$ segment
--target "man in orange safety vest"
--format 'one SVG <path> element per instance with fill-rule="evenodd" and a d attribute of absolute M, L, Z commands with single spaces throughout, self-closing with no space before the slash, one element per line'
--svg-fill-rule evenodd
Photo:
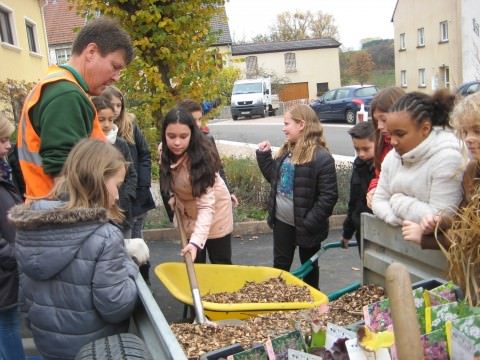
<path fill-rule="evenodd" d="M 46 76 L 34 87 L 25 100 L 19 125 L 17 143 L 19 160 L 25 183 L 25 196 L 28 200 L 47 196 L 52 190 L 55 178 L 60 172 L 64 162 L 73 146 L 82 138 L 89 137 L 105 140 L 94 106 L 88 95 L 100 95 L 104 88 L 119 79 L 121 70 L 129 64 L 134 56 L 130 37 L 115 20 L 104 17 L 100 17 L 86 24 L 79 33 L 74 41 L 70 60 L 64 65 L 50 67 Z"/>

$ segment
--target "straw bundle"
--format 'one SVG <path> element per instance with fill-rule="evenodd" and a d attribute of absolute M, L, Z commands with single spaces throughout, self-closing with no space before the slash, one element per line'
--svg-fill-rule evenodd
<path fill-rule="evenodd" d="M 464 292 L 466 301 L 472 306 L 480 306 L 480 191 L 478 188 L 468 205 L 460 209 L 453 220 L 452 225 L 449 229 L 445 231 L 445 235 L 451 244 L 447 251 L 439 242 L 441 249 L 447 258 L 449 266 L 448 273 L 449 278 L 459 286 Z"/>

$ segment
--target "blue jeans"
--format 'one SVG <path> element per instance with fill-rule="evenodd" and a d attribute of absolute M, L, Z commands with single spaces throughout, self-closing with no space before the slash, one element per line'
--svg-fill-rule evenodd
<path fill-rule="evenodd" d="M 143 238 L 144 221 L 146 216 L 146 213 L 141 215 L 133 218 L 133 223 L 131 231 L 131 237 L 134 238 Z"/>
<path fill-rule="evenodd" d="M 20 328 L 20 314 L 17 306 L 8 310 L 0 311 L 0 360 L 25 360 L 25 356 L 21 339 Z"/>

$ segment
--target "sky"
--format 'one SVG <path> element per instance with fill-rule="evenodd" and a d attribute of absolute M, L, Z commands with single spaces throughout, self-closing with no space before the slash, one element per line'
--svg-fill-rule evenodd
<path fill-rule="evenodd" d="M 384 38 L 393 38 L 393 24 L 391 20 L 395 5 L 397 0 L 227 0 L 225 4 L 232 40 L 236 41 L 247 40 L 258 34 L 268 34 L 270 26 L 276 22 L 276 15 L 285 11 L 295 12 L 295 10 L 316 12 L 317 10 L 333 15 L 340 35 L 340 41 L 345 49 L 358 50 L 361 45 L 360 41 L 365 38 L 379 37 Z"/>

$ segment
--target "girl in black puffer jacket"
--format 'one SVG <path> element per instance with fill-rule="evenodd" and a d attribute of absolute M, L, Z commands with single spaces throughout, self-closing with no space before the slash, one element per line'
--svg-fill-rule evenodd
<path fill-rule="evenodd" d="M 268 208 L 268 223 L 273 228 L 274 248 L 274 267 L 284 270 L 289 271 L 292 263 L 296 246 L 298 246 L 300 259 L 303 264 L 320 249 L 320 244 L 328 235 L 328 221 L 338 197 L 335 163 L 327 148 L 323 133 L 323 128 L 314 111 L 308 105 L 298 105 L 285 114 L 283 131 L 286 136 L 286 141 L 273 159 L 270 143 L 266 141 L 259 144 L 256 154 L 258 164 L 262 173 L 271 186 Z M 305 277 L 304 282 L 318 289 L 319 274 L 318 263 L 315 261 L 313 271 Z"/>

